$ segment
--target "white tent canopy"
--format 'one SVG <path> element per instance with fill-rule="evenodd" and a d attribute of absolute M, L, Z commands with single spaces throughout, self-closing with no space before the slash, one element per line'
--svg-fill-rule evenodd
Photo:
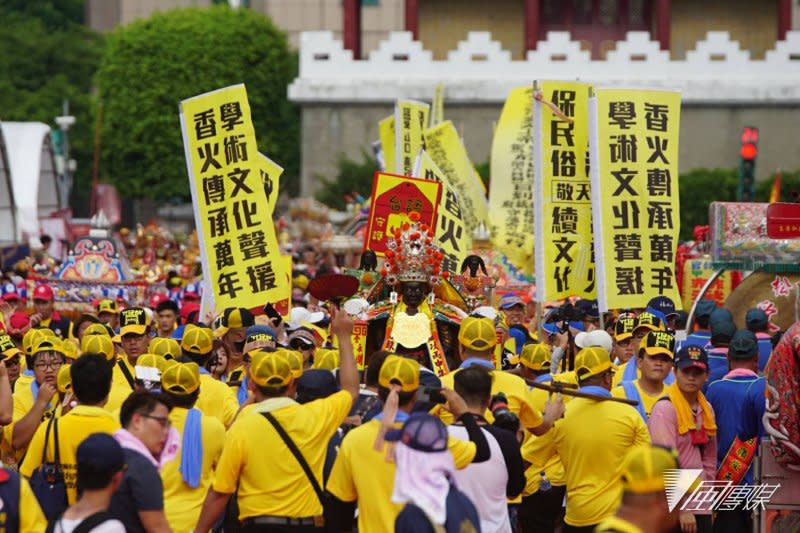
<path fill-rule="evenodd" d="M 15 223 L 5 224 L 0 228 L 0 241 L 21 242 L 40 235 L 39 218 L 46 216 L 59 208 L 59 197 L 49 126 L 39 122 L 1 122 L 0 127 L 0 146 L 4 147 L 7 165 L 7 173 L 10 177 L 12 195 L 4 194 L 4 184 L 0 183 L 0 223 L 4 222 L 9 212 L 14 213 Z M 3 181 L 3 169 L 0 169 L 0 182 Z M 9 233 L 9 228 L 15 230 L 13 235 Z"/>

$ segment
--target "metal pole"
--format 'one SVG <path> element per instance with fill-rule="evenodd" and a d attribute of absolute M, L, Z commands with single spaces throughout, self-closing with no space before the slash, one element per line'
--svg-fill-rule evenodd
<path fill-rule="evenodd" d="M 709 278 L 701 289 L 694 301 L 687 319 L 686 331 L 691 332 L 692 323 L 696 309 L 697 304 L 703 297 L 712 284 L 727 270 L 723 268 L 715 271 Z"/>
<path fill-rule="evenodd" d="M 70 148 L 68 136 L 68 126 L 65 127 L 64 123 L 61 123 L 61 128 L 63 135 L 64 164 L 63 187 L 64 198 L 62 198 L 62 207 L 69 205 L 69 197 L 72 186 L 72 181 L 69 167 L 70 157 Z M 63 116 L 69 116 L 69 101 L 64 98 L 62 112 L 63 110 Z"/>

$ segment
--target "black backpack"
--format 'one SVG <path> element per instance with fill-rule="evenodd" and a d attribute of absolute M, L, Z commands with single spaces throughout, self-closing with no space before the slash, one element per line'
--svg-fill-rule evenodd
<path fill-rule="evenodd" d="M 99 525 L 115 518 L 107 511 L 100 511 L 83 519 L 73 531 L 73 533 L 88 533 L 93 529 Z M 61 516 L 57 519 L 49 522 L 46 533 L 54 533 L 56 524 L 61 521 Z"/>

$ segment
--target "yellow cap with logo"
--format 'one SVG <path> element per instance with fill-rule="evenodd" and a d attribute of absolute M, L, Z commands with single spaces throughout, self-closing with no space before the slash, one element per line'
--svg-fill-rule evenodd
<path fill-rule="evenodd" d="M 664 331 L 664 325 L 659 317 L 647 311 L 641 313 L 637 316 L 636 323 L 634 330 L 641 328 L 645 328 L 654 331 Z"/>
<path fill-rule="evenodd" d="M 119 312 L 119 307 L 116 301 L 112 299 L 103 299 L 98 302 L 97 307 L 97 314 L 106 313 L 111 313 L 115 314 Z"/>
<path fill-rule="evenodd" d="M 666 355 L 673 359 L 675 347 L 675 339 L 673 335 L 665 331 L 650 331 L 645 336 L 640 343 L 640 351 L 644 351 L 648 355 L 652 356 L 659 355 Z"/>
<path fill-rule="evenodd" d="M 332 371 L 339 367 L 340 358 L 339 351 L 334 349 L 317 348 L 314 357 L 313 369 L 326 369 Z"/>
<path fill-rule="evenodd" d="M 463 319 L 459 328 L 458 339 L 461 345 L 469 349 L 482 352 L 488 351 L 494 348 L 497 343 L 497 335 L 494 321 L 488 318 L 475 316 L 470 316 Z"/>
<path fill-rule="evenodd" d="M 577 377 L 582 380 L 599 375 L 613 368 L 611 359 L 609 353 L 603 349 L 598 347 L 583 348 L 576 356 L 574 366 Z"/>
<path fill-rule="evenodd" d="M 24 354 L 17 346 L 11 336 L 6 334 L 2 334 L 4 335 L 0 335 L 0 352 L 3 360 L 19 355 Z"/>
<path fill-rule="evenodd" d="M 116 359 L 116 350 L 114 344 L 109 336 L 105 335 L 84 335 L 84 336 L 81 342 L 81 353 L 95 353 L 104 355 L 107 361 L 112 361 Z"/>
<path fill-rule="evenodd" d="M 419 363 L 415 360 L 396 355 L 388 355 L 380 369 L 378 382 L 381 387 L 389 388 L 393 384 L 401 386 L 401 392 L 411 392 L 419 389 L 420 367 Z"/>
<path fill-rule="evenodd" d="M 171 394 L 182 396 L 188 395 L 194 393 L 200 386 L 200 375 L 199 366 L 195 363 L 178 363 L 168 364 L 161 374 L 161 386 L 162 390 Z"/>
<path fill-rule="evenodd" d="M 249 370 L 250 377 L 257 386 L 264 387 L 280 388 L 288 385 L 293 380 L 293 371 L 291 367 L 285 350 L 269 352 L 259 350 L 251 354 L 251 362 Z"/>
<path fill-rule="evenodd" d="M 123 337 L 128 334 L 145 335 L 150 324 L 150 320 L 144 308 L 136 307 L 132 307 L 123 310 L 119 313 L 120 319 L 120 336 Z"/>
<path fill-rule="evenodd" d="M 182 350 L 189 353 L 203 356 L 207 355 L 212 351 L 214 339 L 213 333 L 210 328 L 190 324 L 186 326 L 180 345 Z"/>
<path fill-rule="evenodd" d="M 166 359 L 176 359 L 182 355 L 181 347 L 177 340 L 172 338 L 156 337 L 150 341 L 148 348 L 148 352 L 164 357 Z"/>
<path fill-rule="evenodd" d="M 623 490 L 633 493 L 648 493 L 663 492 L 665 488 L 665 477 L 670 475 L 670 471 L 678 470 L 677 454 L 673 451 L 662 447 L 649 445 L 635 446 L 628 454 L 623 464 L 622 477 Z"/>

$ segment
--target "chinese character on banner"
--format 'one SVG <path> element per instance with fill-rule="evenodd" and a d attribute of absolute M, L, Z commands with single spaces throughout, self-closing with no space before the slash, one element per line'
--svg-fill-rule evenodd
<path fill-rule="evenodd" d="M 428 125 L 428 116 L 430 107 L 427 103 L 410 100 L 397 100 L 395 107 L 394 123 L 395 137 L 395 168 L 389 170 L 410 177 L 413 173 L 413 167 L 420 148 L 424 146 L 423 132 Z"/>
<path fill-rule="evenodd" d="M 535 91 L 541 96 L 533 99 L 532 131 L 533 143 L 532 153 L 534 169 L 533 177 L 534 239 L 535 262 L 537 275 L 536 301 L 552 301 L 574 296 L 590 299 L 595 297 L 594 268 L 592 253 L 592 209 L 589 192 L 590 183 L 586 158 L 588 145 L 588 107 L 590 86 L 583 83 L 546 81 L 536 84 Z M 620 241 L 618 250 L 625 257 L 641 255 L 641 244 L 633 239 L 628 243 Z M 622 109 L 621 120 L 627 116 Z"/>
<path fill-rule="evenodd" d="M 793 286 L 790 280 L 785 276 L 776 275 L 774 279 L 771 283 L 772 292 L 774 297 L 786 297 L 790 295 Z"/>
<path fill-rule="evenodd" d="M 290 297 L 290 279 L 287 269 L 292 268 L 280 256 L 272 215 L 281 168 L 258 152 L 247 94 L 244 85 L 236 85 L 190 98 L 180 103 L 180 115 L 189 177 L 204 273 L 213 293 L 214 307 L 218 310 L 228 307 L 261 308 L 267 302 L 278 302 Z"/>
<path fill-rule="evenodd" d="M 661 295 L 669 297 L 678 305 L 681 301 L 677 285 L 675 260 L 680 226 L 678 183 L 678 143 L 680 123 L 680 93 L 669 91 L 597 88 L 589 101 L 591 194 L 594 217 L 593 225 L 598 301 L 601 310 L 644 307 L 651 298 Z"/>
<path fill-rule="evenodd" d="M 442 185 L 438 182 L 376 172 L 374 176 L 368 226 L 365 235 L 364 249 L 372 250 L 381 257 L 386 253 L 386 238 L 393 238 L 395 229 L 400 229 L 409 222 L 408 214 L 413 211 L 420 213 L 420 222 L 432 228 L 436 222 L 437 210 L 440 202 Z"/>

